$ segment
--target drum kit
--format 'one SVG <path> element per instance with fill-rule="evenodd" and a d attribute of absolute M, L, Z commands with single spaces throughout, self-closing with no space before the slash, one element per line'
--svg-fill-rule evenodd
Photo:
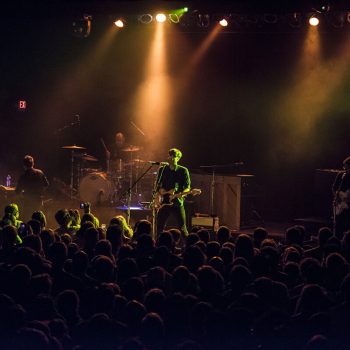
<path fill-rule="evenodd" d="M 141 147 L 135 146 L 129 146 L 121 150 L 130 156 L 126 157 L 127 161 L 120 159 L 110 160 L 106 173 L 101 168 L 91 167 L 90 164 L 96 164 L 99 159 L 86 153 L 86 148 L 81 146 L 71 145 L 61 147 L 71 151 L 70 162 L 70 193 L 71 199 L 78 199 L 84 202 L 89 202 L 94 205 L 103 205 L 126 206 L 131 197 L 132 205 L 141 207 L 143 203 L 151 200 L 153 185 L 156 176 L 156 172 L 149 172 L 142 174 L 146 168 L 147 162 L 134 156 L 141 150 Z M 140 175 L 144 175 L 139 182 Z"/>

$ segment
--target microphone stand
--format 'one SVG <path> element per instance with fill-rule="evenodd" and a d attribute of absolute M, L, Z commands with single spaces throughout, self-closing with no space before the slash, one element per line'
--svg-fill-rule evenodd
<path fill-rule="evenodd" d="M 157 187 L 158 181 L 154 181 L 152 193 L 151 205 L 152 211 L 152 236 L 153 240 L 156 240 L 156 213 L 155 202 L 155 198 L 157 191 Z"/>
<path fill-rule="evenodd" d="M 211 217 L 215 217 L 214 208 L 215 190 L 215 169 L 220 166 L 216 165 L 207 165 L 205 166 L 200 166 L 200 168 L 211 168 L 212 170 L 212 174 L 210 188 L 210 215 Z"/>
<path fill-rule="evenodd" d="M 152 192 L 152 199 L 151 203 L 152 209 L 152 236 L 155 241 L 156 239 L 156 223 L 157 225 L 156 219 L 156 215 L 155 198 L 157 191 L 158 186 L 163 176 L 164 166 L 161 174 L 160 175 L 159 172 L 160 167 L 158 170 L 157 178 L 155 179 Z M 158 165 L 161 167 L 164 165 L 160 164 Z"/>
<path fill-rule="evenodd" d="M 121 199 L 127 195 L 127 222 L 128 226 L 130 224 L 131 208 L 131 203 L 132 191 L 133 189 L 137 184 L 150 170 L 153 166 L 154 165 L 150 165 L 133 183 L 131 183 L 129 188 L 120 196 L 119 201 L 121 201 Z"/>

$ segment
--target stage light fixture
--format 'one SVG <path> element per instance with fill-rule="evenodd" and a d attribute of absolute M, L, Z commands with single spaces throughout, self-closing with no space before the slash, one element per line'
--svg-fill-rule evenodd
<path fill-rule="evenodd" d="M 159 23 L 164 23 L 166 21 L 167 17 L 164 13 L 158 13 L 156 16 L 156 21 Z"/>
<path fill-rule="evenodd" d="M 178 14 L 169 14 L 169 19 L 171 22 L 176 24 L 180 22 L 180 18 Z"/>
<path fill-rule="evenodd" d="M 210 18 L 209 14 L 198 14 L 197 17 L 197 26 L 201 28 L 205 28 L 209 27 L 210 23 Z"/>
<path fill-rule="evenodd" d="M 317 12 L 320 13 L 325 13 L 329 11 L 330 9 L 330 3 L 329 1 L 321 0 L 313 0 L 312 5 L 312 10 Z"/>
<path fill-rule="evenodd" d="M 312 15 L 309 19 L 309 24 L 312 26 L 318 26 L 320 22 L 319 18 L 316 15 Z"/>
<path fill-rule="evenodd" d="M 222 27 L 227 27 L 228 26 L 228 22 L 227 19 L 224 18 L 220 20 L 219 23 Z"/>
<path fill-rule="evenodd" d="M 72 23 L 73 28 L 73 32 L 76 37 L 82 38 L 86 38 L 90 35 L 91 31 L 91 26 L 92 16 L 90 15 L 84 14 L 83 16 Z"/>
<path fill-rule="evenodd" d="M 121 29 L 122 28 L 125 26 L 124 21 L 121 19 L 119 19 L 114 22 L 115 26 Z"/>
<path fill-rule="evenodd" d="M 278 16 L 275 14 L 269 13 L 267 13 L 263 15 L 263 19 L 265 23 L 272 24 L 276 24 L 278 21 Z"/>
<path fill-rule="evenodd" d="M 327 15 L 327 19 L 330 24 L 335 28 L 340 28 L 344 27 L 346 20 L 347 15 L 345 12 L 341 11 L 338 11 L 334 12 L 329 12 Z"/>
<path fill-rule="evenodd" d="M 182 27 L 188 28 L 194 25 L 195 21 L 195 15 L 191 13 L 185 13 L 179 17 L 179 25 Z"/>
<path fill-rule="evenodd" d="M 300 28 L 302 24 L 302 20 L 303 18 L 301 14 L 296 12 L 288 15 L 287 16 L 287 21 L 288 25 L 294 28 Z"/>
<path fill-rule="evenodd" d="M 150 24 L 153 20 L 153 16 L 150 14 L 143 14 L 138 17 L 139 22 L 141 22 L 143 24 Z"/>

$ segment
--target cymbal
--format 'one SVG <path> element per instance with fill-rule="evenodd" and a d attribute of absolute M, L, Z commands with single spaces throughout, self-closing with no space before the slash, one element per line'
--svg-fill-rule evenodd
<path fill-rule="evenodd" d="M 329 169 L 325 168 L 327 169 L 316 169 L 317 171 L 331 173 L 340 173 L 345 171 L 341 169 Z"/>
<path fill-rule="evenodd" d="M 133 162 L 138 163 L 146 162 L 144 160 L 138 159 L 134 159 Z"/>
<path fill-rule="evenodd" d="M 90 173 L 88 174 L 92 173 L 96 173 L 101 171 L 101 169 L 95 168 L 85 168 L 85 167 L 81 169 L 84 173 Z"/>
<path fill-rule="evenodd" d="M 66 149 L 79 150 L 77 149 L 82 150 L 87 148 L 80 146 L 72 145 L 70 146 L 63 146 L 60 148 L 65 149 Z"/>
<path fill-rule="evenodd" d="M 86 153 L 79 153 L 81 154 L 76 154 L 72 155 L 76 158 L 79 158 L 86 161 L 97 161 L 99 160 L 95 157 L 91 155 L 89 155 Z"/>
<path fill-rule="evenodd" d="M 127 147 L 122 149 L 122 151 L 129 152 L 135 152 L 141 150 L 141 147 L 131 145 Z"/>
<path fill-rule="evenodd" d="M 99 160 L 95 157 L 90 155 L 83 155 L 81 158 L 82 160 L 95 162 Z"/>
<path fill-rule="evenodd" d="M 79 158 L 86 161 L 91 161 L 95 162 L 99 160 L 95 157 L 87 154 L 75 154 L 74 156 L 75 158 Z"/>

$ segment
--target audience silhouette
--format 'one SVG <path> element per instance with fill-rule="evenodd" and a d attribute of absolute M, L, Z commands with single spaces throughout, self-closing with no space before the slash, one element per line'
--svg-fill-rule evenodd
<path fill-rule="evenodd" d="M 35 211 L 27 224 L 19 220 L 20 207 L 13 203 L 6 206 L 0 229 L 0 329 L 1 349 L 56 349 L 60 350 L 111 349 L 228 349 L 246 350 L 283 349 L 346 349 L 350 338 L 350 273 L 349 269 L 350 249 L 350 232 L 344 232 L 341 240 L 333 235 L 329 228 L 323 226 L 313 239 L 302 226 L 286 227 L 285 237 L 272 237 L 266 228 L 258 227 L 247 234 L 232 231 L 224 225 L 215 232 L 196 226 L 181 243 L 179 230 L 171 229 L 160 233 L 155 241 L 152 236 L 152 223 L 144 219 L 138 221 L 132 229 L 120 216 L 111 218 L 107 229 L 102 229 L 95 214 L 85 212 L 80 223 L 79 210 L 61 208 L 55 215 L 59 227 L 54 230 L 48 227 L 44 211 Z"/>

